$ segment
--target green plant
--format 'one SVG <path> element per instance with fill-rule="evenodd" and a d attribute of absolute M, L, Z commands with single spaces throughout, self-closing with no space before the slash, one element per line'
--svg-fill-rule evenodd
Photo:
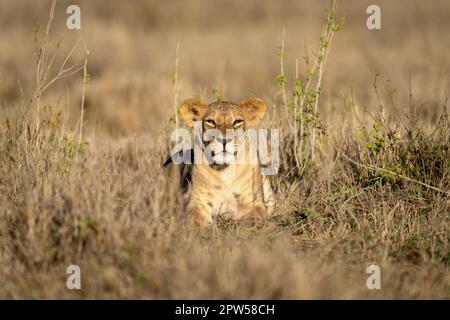
<path fill-rule="evenodd" d="M 314 57 L 314 65 L 310 65 L 310 55 L 305 51 L 304 59 L 306 70 L 303 77 L 300 76 L 299 67 L 299 59 L 297 59 L 295 64 L 296 68 L 292 88 L 292 98 L 288 99 L 287 92 L 287 79 L 284 68 L 285 42 L 285 30 L 283 30 L 282 40 L 277 53 L 280 60 L 280 74 L 277 75 L 277 79 L 289 129 L 288 134 L 284 137 L 285 163 L 284 171 L 289 172 L 290 179 L 301 179 L 307 170 L 311 169 L 315 160 L 315 152 L 318 147 L 317 142 L 317 138 L 325 133 L 325 129 L 320 118 L 320 113 L 318 109 L 320 96 L 323 90 L 322 85 L 322 80 L 333 38 L 335 33 L 342 30 L 345 22 L 345 16 L 338 18 L 336 15 L 336 1 L 332 0 L 330 6 L 325 12 L 324 25 Z"/>

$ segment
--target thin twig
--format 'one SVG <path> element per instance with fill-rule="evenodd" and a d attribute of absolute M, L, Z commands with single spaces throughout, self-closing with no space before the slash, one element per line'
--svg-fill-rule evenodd
<path fill-rule="evenodd" d="M 45 64 L 46 66 L 46 49 L 48 41 L 51 28 L 54 18 L 55 7 L 56 5 L 56 0 L 53 0 L 50 9 L 48 22 L 47 24 L 43 43 L 39 50 L 38 57 L 36 73 L 36 88 L 40 88 L 42 81 L 44 81 L 46 77 Z M 40 102 L 41 92 L 38 91 L 36 95 L 35 94 L 36 100 L 37 109 L 36 126 L 36 130 L 40 125 Z"/>
<path fill-rule="evenodd" d="M 331 45 L 334 33 L 334 23 L 335 17 L 333 16 L 331 22 L 327 22 L 324 28 L 324 43 L 319 54 L 320 60 L 318 72 L 318 79 L 316 85 L 314 106 L 313 109 L 313 116 L 316 117 L 318 109 L 318 104 L 321 93 L 322 81 L 324 70 Z M 315 150 L 316 128 L 312 128 L 311 143 L 311 159 L 314 160 Z M 334 15 L 336 8 L 336 0 L 333 0 L 328 15 Z"/>
<path fill-rule="evenodd" d="M 85 58 L 83 70 L 82 94 L 81 104 L 80 119 L 80 129 L 78 145 L 81 145 L 82 139 L 83 124 L 84 120 L 84 116 L 85 98 L 86 84 L 88 80 L 87 66 L 88 60 L 89 51 L 85 42 L 83 41 L 84 46 L 85 50 Z"/>
<path fill-rule="evenodd" d="M 281 43 L 279 55 L 280 55 L 280 75 L 281 77 L 280 82 L 281 92 L 287 120 L 289 126 L 292 132 L 295 134 L 295 129 L 290 120 L 289 115 L 288 105 L 286 92 L 286 88 L 285 81 L 286 81 L 284 69 L 284 59 L 285 37 L 286 31 L 284 27 L 282 33 L 282 38 Z"/>
<path fill-rule="evenodd" d="M 176 51 L 175 63 L 175 67 L 173 75 L 174 93 L 174 112 L 175 126 L 178 130 L 179 125 L 178 112 L 178 93 L 179 95 L 178 86 L 178 72 L 179 56 L 180 44 L 181 43 L 177 42 Z"/>
<path fill-rule="evenodd" d="M 299 72 L 299 63 L 297 57 L 296 61 L 295 82 L 294 105 L 294 125 L 295 129 L 294 134 L 294 157 L 296 162 L 296 166 L 299 174 L 301 175 L 303 170 L 300 161 L 300 157 L 302 153 L 303 137 L 303 113 L 301 107 L 299 112 L 298 107 L 298 90 Z M 299 134 L 298 123 L 300 121 L 300 136 Z"/>

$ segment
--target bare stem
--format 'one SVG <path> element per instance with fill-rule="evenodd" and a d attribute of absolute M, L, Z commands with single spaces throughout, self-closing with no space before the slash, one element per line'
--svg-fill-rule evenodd
<path fill-rule="evenodd" d="M 78 144 L 80 145 L 82 141 L 82 137 L 84 118 L 84 112 L 85 100 L 86 84 L 88 80 L 87 66 L 88 60 L 89 50 L 88 50 L 85 42 L 82 43 L 84 43 L 85 51 L 85 58 L 83 68 L 83 72 L 82 93 L 81 105 L 80 116 L 80 128 Z"/>
<path fill-rule="evenodd" d="M 44 40 L 37 53 L 37 57 L 36 80 L 36 88 L 39 88 L 40 88 L 41 84 L 45 80 L 48 69 L 46 66 L 46 49 L 52 24 L 54 19 L 54 15 L 56 3 L 56 0 L 53 0 L 51 6 L 48 20 L 44 36 Z M 40 122 L 40 102 L 41 92 L 37 89 L 37 93 L 35 94 L 36 100 L 37 110 L 36 125 L 36 129 L 39 128 Z M 53 58 L 49 64 L 50 66 L 53 61 Z"/>
<path fill-rule="evenodd" d="M 313 117 L 317 117 L 319 99 L 321 94 L 322 84 L 323 75 L 327 59 L 335 31 L 334 27 L 335 21 L 336 0 L 332 0 L 330 10 L 327 15 L 327 21 L 324 27 L 322 34 L 319 54 L 316 59 L 316 63 L 318 60 L 318 78 L 316 83 L 314 104 L 313 109 Z M 311 138 L 311 158 L 313 161 L 315 156 L 315 152 L 316 134 L 317 128 L 312 127 Z"/>
<path fill-rule="evenodd" d="M 296 60 L 295 82 L 294 105 L 294 125 L 295 129 L 294 136 L 294 155 L 298 172 L 301 174 L 302 168 L 300 158 L 302 150 L 302 145 L 303 143 L 302 139 L 303 133 L 303 116 L 301 108 L 298 111 L 298 95 L 299 91 L 298 84 L 299 78 L 299 70 L 298 57 Z M 300 137 L 299 135 L 298 122 L 300 122 Z"/>
<path fill-rule="evenodd" d="M 173 74 L 174 95 L 174 113 L 175 125 L 177 129 L 179 126 L 178 111 L 178 97 L 179 93 L 178 86 L 178 72 L 179 56 L 180 44 L 178 41 L 177 44 L 176 49 L 175 66 Z"/>
<path fill-rule="evenodd" d="M 286 92 L 286 78 L 284 70 L 284 58 L 285 40 L 285 36 L 286 32 L 284 27 L 282 33 L 282 38 L 281 42 L 279 55 L 280 57 L 280 73 L 279 86 L 280 84 L 282 98 L 287 120 L 290 128 L 293 133 L 295 134 L 295 129 L 289 117 L 289 111 Z"/>

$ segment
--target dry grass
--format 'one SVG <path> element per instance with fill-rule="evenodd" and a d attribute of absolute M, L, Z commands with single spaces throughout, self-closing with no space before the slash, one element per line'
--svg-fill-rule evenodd
<path fill-rule="evenodd" d="M 277 53 L 282 27 L 286 28 L 285 54 L 286 92 L 290 101 L 296 58 L 303 57 L 305 42 L 311 54 L 321 29 L 323 10 L 328 2 L 288 1 L 278 4 L 271 1 L 243 2 L 143 2 L 132 8 L 119 2 L 81 1 L 83 30 L 71 32 L 64 29 L 66 1 L 58 2 L 47 57 L 59 52 L 47 77 L 57 74 L 63 61 L 81 35 L 89 49 L 87 73 L 61 79 L 37 96 L 36 69 L 32 54 L 35 46 L 31 13 L 42 23 L 47 20 L 49 6 L 25 1 L 0 2 L 0 41 L 4 44 L 20 43 L 20 48 L 9 44 L 0 50 L 0 94 L 2 103 L 0 137 L 0 298 L 232 298 L 236 299 L 365 298 L 450 298 L 449 242 L 450 196 L 450 131 L 445 92 L 449 87 L 448 1 L 436 1 L 433 6 L 417 1 L 382 1 L 383 31 L 368 31 L 365 27 L 365 2 L 340 4 L 341 13 L 349 8 L 345 28 L 335 35 L 323 78 L 323 93 L 318 104 L 321 122 L 305 127 L 318 133 L 313 147 L 308 136 L 296 137 L 286 121 L 284 100 L 276 80 L 279 64 Z M 222 221 L 209 231 L 186 226 L 179 194 L 160 166 L 168 152 L 174 98 L 171 77 L 177 42 L 181 43 L 177 84 L 180 99 L 196 94 L 211 100 L 213 88 L 229 99 L 238 101 L 251 93 L 263 98 L 270 108 L 264 125 L 281 127 L 284 141 L 281 171 L 272 181 L 279 200 L 279 215 L 264 226 L 249 228 Z M 382 290 L 366 289 L 366 267 L 374 263 L 382 267 Z M 82 290 L 67 290 L 65 269 L 72 263 L 81 266 Z M 66 66 L 84 66 L 85 50 L 81 41 Z M 300 171 L 292 147 L 294 140 L 308 151 L 315 147 L 315 161 L 307 151 L 300 155 Z M 79 140 L 83 81 L 86 86 L 83 138 Z M 56 49 L 58 37 L 63 36 L 62 45 Z M 299 75 L 305 75 L 305 65 L 301 64 Z M 38 44 L 42 45 L 42 24 Z"/>

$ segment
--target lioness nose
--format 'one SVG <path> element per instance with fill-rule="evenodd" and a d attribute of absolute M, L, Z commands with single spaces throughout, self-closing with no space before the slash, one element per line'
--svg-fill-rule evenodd
<path fill-rule="evenodd" d="M 221 143 L 225 146 L 226 144 L 231 142 L 233 138 L 232 137 L 226 138 L 228 137 L 220 137 L 217 139 L 219 143 Z"/>

